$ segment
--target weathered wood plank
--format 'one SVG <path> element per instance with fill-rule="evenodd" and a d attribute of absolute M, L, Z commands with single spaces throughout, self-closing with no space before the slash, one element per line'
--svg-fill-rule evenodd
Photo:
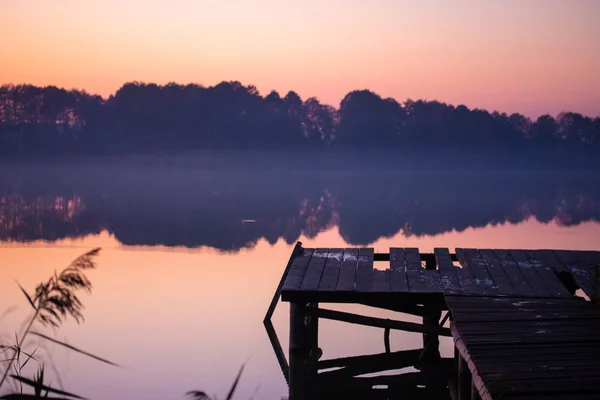
<path fill-rule="evenodd" d="M 509 253 L 527 281 L 537 295 L 549 297 L 553 296 L 551 289 L 547 287 L 542 277 L 530 262 L 526 254 L 521 250 L 509 250 Z"/>
<path fill-rule="evenodd" d="M 355 291 L 366 292 L 371 290 L 373 281 L 373 275 L 374 249 L 370 248 L 360 248 L 359 253 L 357 267 L 357 273 L 356 280 Z"/>
<path fill-rule="evenodd" d="M 558 277 L 551 263 L 556 263 L 562 266 L 552 253 L 551 258 L 548 255 L 536 250 L 528 250 L 525 251 L 530 263 L 536 270 L 554 297 L 564 297 L 566 298 L 571 297 L 569 290 L 565 287 Z M 548 263 L 545 260 L 547 259 L 553 260 Z"/>
<path fill-rule="evenodd" d="M 315 250 L 309 264 L 300 288 L 302 290 L 317 290 L 319 286 L 320 281 L 327 258 L 329 251 L 329 249 L 320 248 Z"/>
<path fill-rule="evenodd" d="M 593 300 L 600 300 L 600 251 L 581 251 L 577 254 L 584 258 L 588 264 L 589 268 L 588 269 L 590 275 L 592 279 L 592 285 L 594 288 L 594 297 L 589 297 Z"/>
<path fill-rule="evenodd" d="M 457 273 L 457 269 L 453 264 L 449 250 L 446 248 L 434 248 L 434 254 L 442 283 L 446 293 L 462 293 L 462 288 L 459 281 Z"/>
<path fill-rule="evenodd" d="M 586 287 L 582 289 L 591 300 L 594 301 L 598 298 L 598 280 L 596 268 L 594 267 L 595 263 L 592 252 L 580 251 L 571 251 L 569 252 L 575 261 L 577 266 L 575 271 L 572 268 L 572 273 L 577 281 L 578 278 L 576 274 L 580 277 L 581 280 L 586 280 Z"/>
<path fill-rule="evenodd" d="M 404 249 L 400 248 L 390 248 L 390 262 L 391 284 L 391 292 L 408 292 L 408 284 L 407 280 L 406 271 Z"/>
<path fill-rule="evenodd" d="M 475 280 L 476 288 L 478 294 L 488 295 L 497 293 L 497 289 L 495 288 L 494 283 L 488 271 L 485 263 L 477 250 L 473 249 L 468 249 L 456 248 L 456 254 L 458 259 L 463 268 L 471 271 Z"/>
<path fill-rule="evenodd" d="M 335 290 L 338 280 L 341 266 L 343 259 L 344 249 L 330 249 L 327 259 L 319 285 L 319 290 Z"/>
<path fill-rule="evenodd" d="M 565 267 L 552 250 L 535 250 L 535 256 L 540 259 L 543 264 L 553 269 L 557 273 L 568 272 L 567 268 Z"/>
<path fill-rule="evenodd" d="M 354 248 L 346 248 L 344 251 L 342 263 L 340 268 L 340 272 L 335 290 L 338 291 L 353 291 L 355 286 L 355 282 L 358 259 L 358 249 Z"/>
<path fill-rule="evenodd" d="M 518 294 L 493 251 L 488 249 L 483 249 L 479 251 L 482 258 L 486 264 L 487 269 L 493 281 L 499 295 L 504 295 L 508 296 Z"/>
<path fill-rule="evenodd" d="M 594 298 L 595 292 L 595 288 L 593 284 L 593 278 L 583 265 L 580 265 L 573 252 L 562 250 L 556 250 L 554 253 L 573 277 L 580 288 L 590 299 Z"/>
<path fill-rule="evenodd" d="M 595 394 L 591 398 L 600 398 L 600 337 L 596 334 L 600 328 L 600 312 L 590 304 L 575 298 L 509 298 L 444 296 L 453 317 L 451 330 L 456 346 L 467 362 L 471 371 L 477 378 L 479 393 L 486 393 L 492 398 L 546 399 L 560 392 L 564 399 L 577 398 L 578 393 Z"/>
<path fill-rule="evenodd" d="M 425 292 L 427 289 L 426 283 L 423 277 L 422 273 L 423 269 L 421 264 L 420 255 L 418 249 L 414 248 L 405 248 L 404 250 L 406 266 L 406 272 L 409 292 Z"/>
<path fill-rule="evenodd" d="M 411 271 L 412 272 L 416 271 L 420 271 L 424 269 L 422 265 L 419 250 L 416 248 L 405 248 L 404 250 L 406 261 L 406 268 L 407 272 Z"/>
<path fill-rule="evenodd" d="M 391 292 L 391 276 L 390 269 L 383 270 L 373 269 L 373 283 L 371 291 L 374 292 Z"/>
<path fill-rule="evenodd" d="M 305 248 L 302 253 L 296 256 L 288 273 L 288 275 L 284 284 L 282 290 L 295 290 L 299 289 L 301 285 L 308 266 L 315 249 Z"/>
<path fill-rule="evenodd" d="M 417 248 L 405 248 L 406 267 L 407 279 L 409 290 L 409 292 L 424 293 L 443 293 L 444 289 L 440 277 L 439 270 L 427 270 L 422 267 L 420 254 Z"/>
<path fill-rule="evenodd" d="M 468 265 L 464 264 L 464 258 L 462 263 L 459 258 L 460 268 L 456 268 L 457 275 L 460 283 L 463 294 L 474 295 L 481 295 L 482 290 L 477 284 L 472 270 L 470 269 Z M 458 258 L 458 252 L 457 255 L 457 260 Z"/>
<path fill-rule="evenodd" d="M 493 250 L 502 268 L 508 277 L 517 294 L 522 295 L 534 295 L 535 293 L 534 289 L 529 284 L 507 250 Z"/>
<path fill-rule="evenodd" d="M 470 371 L 472 381 L 482 399 L 487 400 L 492 400 L 493 397 L 478 371 L 475 363 L 470 354 L 465 339 L 461 336 L 456 324 L 452 323 L 450 327 L 452 336 L 454 340 L 455 346 Z"/>

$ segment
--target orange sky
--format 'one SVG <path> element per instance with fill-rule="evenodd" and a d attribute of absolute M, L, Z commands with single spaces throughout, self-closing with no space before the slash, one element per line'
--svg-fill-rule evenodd
<path fill-rule="evenodd" d="M 0 38 L 0 83 L 28 83 L 81 88 L 107 96 L 128 80 L 211 84 L 226 80 L 238 80 L 246 84 L 255 84 L 263 95 L 272 89 L 284 92 L 293 88 L 303 97 L 316 96 L 325 102 L 337 105 L 345 93 L 354 89 L 367 88 L 402 101 L 408 98 L 436 99 L 452 103 L 510 112 L 518 111 L 534 117 L 546 112 L 555 114 L 566 109 L 594 116 L 600 115 L 600 0 L 507 0 L 492 2 L 476 0 L 432 1 L 374 0 L 315 0 L 293 1 L 269 0 L 56 0 L 52 1 L 4 0 L 0 4 Z"/>

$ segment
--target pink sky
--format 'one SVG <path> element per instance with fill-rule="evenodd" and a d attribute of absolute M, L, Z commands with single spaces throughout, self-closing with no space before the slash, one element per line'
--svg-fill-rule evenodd
<path fill-rule="evenodd" d="M 58 0 L 41 2 L 32 0 L 3 0 L 0 4 L 2 44 L 0 48 L 0 83 L 28 83 L 84 89 L 107 96 L 127 81 L 195 83 L 212 85 L 224 80 L 238 80 L 245 84 L 255 84 L 263 95 L 273 88 L 283 93 L 293 88 L 303 97 L 316 96 L 324 102 L 336 105 L 349 90 L 366 88 L 401 101 L 408 99 L 430 99 L 507 112 L 520 112 L 532 117 L 542 114 L 571 110 L 594 116 L 600 114 L 600 0 L 507 0 L 492 2 L 476 0 L 432 1 L 373 0 L 315 0 L 293 1 L 269 0 L 102 0 Z"/>

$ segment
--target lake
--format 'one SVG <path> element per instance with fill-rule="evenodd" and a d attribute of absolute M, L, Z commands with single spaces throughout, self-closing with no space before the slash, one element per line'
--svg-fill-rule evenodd
<path fill-rule="evenodd" d="M 61 385 L 67 390 L 93 399 L 182 399 L 186 391 L 196 389 L 224 398 L 241 364 L 246 364 L 235 398 L 278 399 L 287 395 L 287 387 L 262 322 L 263 318 L 296 240 L 308 247 L 369 246 L 386 253 L 390 247 L 416 247 L 429 252 L 435 247 L 600 249 L 600 175 L 597 171 L 509 170 L 426 167 L 416 164 L 410 167 L 332 158 L 326 163 L 297 155 L 273 157 L 216 154 L 160 157 L 152 156 L 23 162 L 0 163 L 0 263 L 4 276 L 0 284 L 0 341 L 10 344 L 31 310 L 16 281 L 31 293 L 37 284 L 87 250 L 101 246 L 97 269 L 88 273 L 94 287 L 91 295 L 82 294 L 85 322 L 79 325 L 70 320 L 57 330 L 47 329 L 52 336 L 117 363 L 120 367 L 109 366 L 54 345 L 32 340 L 28 345 L 45 364 L 54 388 Z M 323 320 L 320 324 L 320 345 L 326 358 L 383 352 L 383 330 Z M 284 349 L 288 346 L 288 304 L 279 304 L 273 322 Z M 420 334 L 391 333 L 392 349 L 422 347 Z M 445 340 L 441 350 L 447 354 L 453 347 Z M 361 307 L 341 306 L 336 309 L 360 311 Z M 390 314 L 377 309 L 370 314 L 384 317 Z M 30 364 L 25 374 L 33 374 L 35 365 Z"/>

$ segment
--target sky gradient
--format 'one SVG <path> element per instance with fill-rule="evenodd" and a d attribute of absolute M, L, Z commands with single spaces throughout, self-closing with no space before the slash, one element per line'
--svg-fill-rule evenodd
<path fill-rule="evenodd" d="M 235 80 L 256 85 L 263 95 L 274 89 L 282 93 L 295 89 L 303 98 L 314 96 L 327 103 L 337 106 L 344 95 L 354 89 L 370 89 L 385 97 L 438 100 L 451 103 L 507 112 L 520 112 L 531 117 L 568 110 L 594 116 L 600 114 L 600 0 L 508 0 L 493 2 L 475 0 L 435 1 L 369 0 L 306 0 L 302 1 L 260 0 L 127 0 L 57 0 L 53 1 L 3 0 L 0 4 L 0 37 L 5 39 L 0 47 L 0 83 L 27 83 L 77 88 L 107 96 L 115 92 L 125 81 L 196 83 L 212 85 L 224 80 Z"/>

